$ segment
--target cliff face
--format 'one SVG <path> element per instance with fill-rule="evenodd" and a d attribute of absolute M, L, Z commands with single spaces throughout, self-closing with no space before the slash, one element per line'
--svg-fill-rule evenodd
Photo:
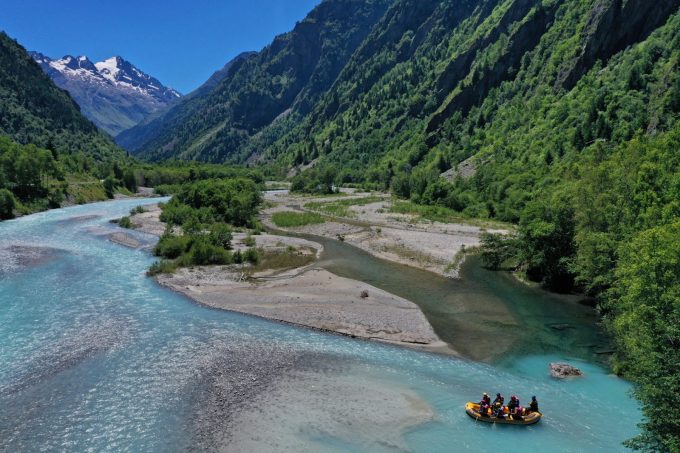
<path fill-rule="evenodd" d="M 540 2 L 529 0 L 519 0 L 512 5 L 492 33 L 482 38 L 460 57 L 455 59 L 439 79 L 438 85 L 444 93 L 457 82 L 459 83 L 440 108 L 431 118 L 427 126 L 427 133 L 435 132 L 455 111 L 467 116 L 472 107 L 481 103 L 492 89 L 504 81 L 513 79 L 517 75 L 523 56 L 535 47 L 552 21 L 556 8 L 540 6 Z M 500 55 L 492 62 L 485 65 L 476 65 L 469 74 L 465 72 L 474 62 L 474 56 L 499 40 L 501 36 L 506 37 L 507 42 L 500 50 Z M 428 141 L 432 144 L 436 144 L 436 138 L 429 136 Z"/>
<path fill-rule="evenodd" d="M 614 55 L 629 46 L 645 39 L 656 29 L 665 23 L 669 16 L 678 10 L 680 6 L 680 0 L 626 0 L 599 0 L 592 9 L 589 15 L 587 24 L 581 36 L 581 42 L 582 50 L 578 56 L 564 67 L 557 78 L 556 86 L 566 89 L 571 89 L 586 72 L 599 60 L 606 61 Z"/>

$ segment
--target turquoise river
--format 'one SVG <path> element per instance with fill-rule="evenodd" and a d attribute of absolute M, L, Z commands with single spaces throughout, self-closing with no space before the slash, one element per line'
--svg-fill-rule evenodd
<path fill-rule="evenodd" d="M 511 347 L 503 357 L 477 362 L 312 331 L 232 313 L 205 308 L 155 284 L 144 272 L 153 261 L 147 247 L 136 250 L 114 244 L 108 237 L 118 229 L 110 220 L 122 216 L 135 206 L 158 200 L 123 200 L 55 210 L 0 223 L 0 451 L 139 452 L 209 451 L 374 452 L 540 451 L 562 452 L 623 451 L 621 442 L 636 434 L 641 415 L 636 402 L 629 397 L 630 386 L 582 353 L 569 354 L 568 348 Z M 545 417 L 538 425 L 526 428 L 477 424 L 462 411 L 466 401 L 480 399 L 481 391 L 515 393 L 525 401 L 537 394 Z M 585 370 L 584 378 L 567 381 L 553 380 L 547 373 L 548 362 L 565 359 Z M 150 246 L 154 239 L 136 232 L 138 238 Z M 456 340 L 456 326 L 446 336 Z M 501 334 L 493 342 L 503 343 Z"/>

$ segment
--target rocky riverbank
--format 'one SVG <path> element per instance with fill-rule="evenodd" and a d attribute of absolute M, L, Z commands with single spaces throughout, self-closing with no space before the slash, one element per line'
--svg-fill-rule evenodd
<path fill-rule="evenodd" d="M 245 240 L 254 240 L 256 247 L 265 253 L 295 250 L 295 253 L 314 255 L 305 266 L 285 269 L 258 269 L 254 272 L 247 265 L 205 266 L 179 269 L 173 274 L 163 274 L 156 277 L 159 283 L 204 305 L 349 336 L 375 340 L 440 352 L 453 353 L 446 343 L 440 340 L 417 305 L 407 300 L 367 284 L 338 276 L 315 266 L 314 262 L 321 254 L 323 247 L 315 242 L 299 238 L 266 234 L 249 237 L 243 233 L 235 233 L 233 242 L 234 250 L 243 249 Z M 158 218 L 161 209 L 146 207 L 146 212 L 131 216 L 131 223 L 143 232 L 159 235 L 165 230 L 164 225 Z"/>
<path fill-rule="evenodd" d="M 500 233 L 507 231 L 494 225 L 484 226 L 462 223 L 447 223 L 425 220 L 416 215 L 392 212 L 392 200 L 388 194 L 364 193 L 353 192 L 341 194 L 337 197 L 315 197 L 294 195 L 283 190 L 267 192 L 265 196 L 268 206 L 262 213 L 261 218 L 265 226 L 292 232 L 321 236 L 345 241 L 379 258 L 418 268 L 449 277 L 457 277 L 465 253 L 480 245 L 480 235 L 486 231 Z M 326 215 L 326 222 L 291 228 L 281 228 L 272 221 L 273 214 L 286 211 L 311 211 Z"/>

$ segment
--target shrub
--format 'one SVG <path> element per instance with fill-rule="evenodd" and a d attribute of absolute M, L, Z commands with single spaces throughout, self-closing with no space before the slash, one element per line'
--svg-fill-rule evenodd
<path fill-rule="evenodd" d="M 499 270 L 507 260 L 516 257 L 518 252 L 517 238 L 498 234 L 484 233 L 481 236 L 481 256 L 484 266 L 492 270 Z"/>
<path fill-rule="evenodd" d="M 232 261 L 232 255 L 227 251 L 221 247 L 217 247 L 211 244 L 205 238 L 194 238 L 189 252 L 182 256 L 180 262 L 184 265 L 215 265 L 230 264 Z"/>
<path fill-rule="evenodd" d="M 233 237 L 231 230 L 226 224 L 220 223 L 216 223 L 211 226 L 209 236 L 209 240 L 212 245 L 228 250 L 232 248 L 231 242 Z"/>
<path fill-rule="evenodd" d="M 164 234 L 160 239 L 154 250 L 154 255 L 170 259 L 175 259 L 179 257 L 188 250 L 191 238 L 184 236 L 176 236 L 168 234 Z"/>
<path fill-rule="evenodd" d="M 258 251 L 254 248 L 248 248 L 243 255 L 243 259 L 248 262 L 252 264 L 256 264 L 259 262 L 260 258 Z"/>
<path fill-rule="evenodd" d="M 118 225 L 123 228 L 130 229 L 133 227 L 130 217 L 126 216 L 124 217 L 123 217 L 118 221 Z"/>
<path fill-rule="evenodd" d="M 176 270 L 177 266 L 173 261 L 167 260 L 155 261 L 147 272 L 147 275 L 152 276 L 163 274 L 171 274 Z"/>
<path fill-rule="evenodd" d="M 10 219 L 14 217 L 14 210 L 16 206 L 16 201 L 13 194 L 9 190 L 5 189 L 0 189 L 0 219 Z"/>

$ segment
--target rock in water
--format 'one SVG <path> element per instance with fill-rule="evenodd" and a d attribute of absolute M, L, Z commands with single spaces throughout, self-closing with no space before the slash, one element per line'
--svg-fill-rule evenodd
<path fill-rule="evenodd" d="M 577 368 L 565 363 L 551 363 L 549 366 L 551 376 L 555 378 L 564 379 L 564 378 L 581 376 L 583 375 L 582 371 Z"/>

